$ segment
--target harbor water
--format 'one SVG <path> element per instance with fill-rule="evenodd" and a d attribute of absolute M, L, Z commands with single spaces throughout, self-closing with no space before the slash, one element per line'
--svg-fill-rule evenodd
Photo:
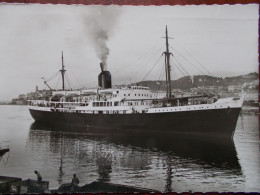
<path fill-rule="evenodd" d="M 35 123 L 28 110 L 27 106 L 21 106 L 1 105 L 0 110 L 0 143 L 6 143 L 11 150 L 0 158 L 0 176 L 19 177 L 23 179 L 37 179 L 34 170 L 38 170 L 41 174 L 43 179 L 50 182 L 50 189 L 57 189 L 61 184 L 70 183 L 74 173 L 78 176 L 81 186 L 97 180 L 138 187 L 148 188 L 165 192 L 260 192 L 260 158 L 259 125 L 258 115 L 252 114 L 240 114 L 233 140 L 209 139 L 199 139 L 192 137 L 167 134 L 150 135 L 148 131 L 146 134 L 132 134 L 123 130 L 119 130 L 111 132 L 96 132 L 90 129 L 64 128 L 55 128 Z"/>

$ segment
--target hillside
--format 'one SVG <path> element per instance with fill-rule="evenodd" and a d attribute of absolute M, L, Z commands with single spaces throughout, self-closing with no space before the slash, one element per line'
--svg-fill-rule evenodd
<path fill-rule="evenodd" d="M 171 82 L 172 88 L 184 90 L 187 90 L 191 88 L 199 87 L 204 86 L 204 87 L 209 86 L 220 86 L 225 87 L 234 85 L 237 86 L 237 85 L 241 86 L 245 83 L 250 83 L 258 79 L 260 74 L 256 73 L 250 73 L 250 74 L 232 77 L 220 78 L 222 77 L 214 77 L 206 75 L 198 75 L 193 77 L 193 81 L 192 83 L 192 78 L 190 76 L 186 76 L 178 79 Z M 159 80 L 161 81 L 158 80 L 154 81 L 145 81 L 139 82 L 136 84 L 150 87 L 153 90 L 165 90 L 166 88 L 165 81 Z"/>

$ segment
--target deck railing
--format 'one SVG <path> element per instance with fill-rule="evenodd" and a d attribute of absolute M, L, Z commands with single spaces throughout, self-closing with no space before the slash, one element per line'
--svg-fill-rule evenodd
<path fill-rule="evenodd" d="M 28 103 L 29 106 L 47 107 L 62 108 L 64 108 L 74 106 L 86 106 L 89 104 L 86 102 L 57 102 L 42 100 L 29 100 Z"/>

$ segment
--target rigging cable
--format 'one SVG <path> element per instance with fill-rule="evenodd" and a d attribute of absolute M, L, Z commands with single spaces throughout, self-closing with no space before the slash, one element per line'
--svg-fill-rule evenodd
<path fill-rule="evenodd" d="M 141 66 L 143 65 L 139 66 L 140 68 L 132 75 L 134 76 L 132 76 L 128 79 L 127 80 L 125 84 L 130 80 L 133 81 L 133 80 L 136 81 L 138 76 L 139 76 L 138 73 L 140 73 L 144 70 L 141 69 L 145 69 L 148 65 L 149 67 L 150 62 L 154 56 L 158 56 L 155 54 L 160 53 L 161 53 L 162 48 L 161 48 L 158 50 L 152 55 L 151 56 L 147 61 L 146 63 L 142 63 L 142 64 L 146 64 L 146 66 Z"/>
<path fill-rule="evenodd" d="M 172 78 L 170 82 L 171 82 L 171 86 L 174 87 L 171 89 L 176 89 L 177 87 L 176 82 L 174 82 L 177 78 L 177 72 L 173 70 L 176 66 L 177 67 L 176 65 L 175 67 L 172 59 L 171 57 L 170 60 L 171 64 L 170 62 L 171 66 L 171 72 L 170 70 L 171 78 Z"/>
<path fill-rule="evenodd" d="M 162 57 L 162 55 L 160 55 L 156 62 L 152 67 L 150 70 L 144 77 L 141 81 L 145 81 L 144 80 L 150 73 L 158 63 Z M 131 91 L 130 94 L 131 94 L 135 91 Z"/>
<path fill-rule="evenodd" d="M 159 72 L 158 76 L 154 77 L 158 79 L 156 80 L 155 80 L 157 85 L 158 85 L 157 91 L 159 91 L 161 87 L 161 80 L 164 80 L 162 78 L 164 75 L 163 76 L 165 68 L 165 64 L 163 62 L 161 67 L 159 66 L 160 67 L 160 71 L 157 72 Z"/>
<path fill-rule="evenodd" d="M 145 78 L 146 80 L 146 78 L 154 68 L 162 58 L 162 55 L 161 55 L 156 62 L 152 67 L 150 70 L 150 72 L 149 70 L 147 74 L 146 74 L 142 80 L 143 82 Z"/>
<path fill-rule="evenodd" d="M 170 73 L 172 74 L 172 78 L 175 78 L 172 80 L 172 84 L 173 88 L 172 93 L 177 96 L 178 94 L 178 90 L 176 89 L 180 89 L 179 88 L 177 80 L 178 76 L 177 75 L 177 71 L 173 71 Z M 173 66 L 175 69 L 176 70 L 176 69 L 180 71 L 178 72 L 181 72 L 185 77 L 185 74 L 183 72 L 176 63 L 173 63 L 173 58 L 170 59 L 172 63 L 170 63 L 175 65 Z M 174 90 L 175 88 L 175 92 Z"/>
<path fill-rule="evenodd" d="M 79 88 L 81 87 L 79 86 L 84 86 L 79 82 L 78 78 L 72 70 L 71 68 L 69 71 L 70 74 L 69 75 L 68 74 L 67 72 L 68 78 L 70 77 L 68 76 L 71 75 L 74 77 L 78 84 Z M 68 67 L 68 66 L 67 65 L 67 67 Z"/>
<path fill-rule="evenodd" d="M 157 42 L 155 42 L 154 46 L 151 46 L 145 53 L 140 56 L 137 56 L 137 61 L 138 59 L 140 63 L 138 64 L 148 64 L 148 63 L 150 60 L 149 56 L 148 55 L 148 54 L 152 53 L 153 50 L 154 52 L 154 48 L 158 48 L 157 46 L 160 40 L 158 38 Z M 124 70 L 132 66 L 130 66 L 127 64 L 122 67 L 121 66 L 113 72 L 116 73 L 121 72 L 122 68 Z M 154 54 L 151 55 L 152 57 L 156 55 L 155 54 L 158 52 L 156 51 L 155 50 Z M 141 67 L 142 69 L 142 66 L 138 66 Z M 133 74 L 136 75 L 136 74 L 137 73 Z M 159 50 L 161 50 L 160 48 Z M 147 56 L 148 56 L 147 58 L 146 56 Z M 143 61 L 140 61 L 141 60 Z"/>
<path fill-rule="evenodd" d="M 155 57 L 153 56 L 159 56 L 156 54 L 161 53 L 162 48 L 161 48 L 158 50 L 153 54 L 151 56 L 147 61 L 146 63 L 143 63 L 147 65 L 145 66 L 141 66 L 141 68 L 140 67 L 139 72 L 138 70 L 134 76 L 136 76 L 136 81 L 138 76 L 139 76 L 138 73 L 141 73 L 145 70 L 140 71 L 142 70 L 140 69 L 146 69 L 146 67 L 149 67 L 152 59 Z M 133 76 L 132 80 L 134 78 Z"/>
<path fill-rule="evenodd" d="M 61 71 L 59 71 L 54 74 L 54 75 L 44 81 L 48 82 L 55 78 L 60 72 Z"/>
<path fill-rule="evenodd" d="M 165 71 L 165 64 L 162 64 L 160 76 L 159 74 L 159 80 L 164 80 L 162 78 L 164 77 Z"/>
<path fill-rule="evenodd" d="M 70 81 L 67 74 L 65 74 L 65 79 L 68 86 L 68 89 L 72 89 L 70 82 Z"/>
<path fill-rule="evenodd" d="M 58 85 L 61 78 L 61 75 L 59 75 L 59 77 L 56 83 L 55 87 L 56 89 Z"/>
<path fill-rule="evenodd" d="M 152 77 L 155 79 L 159 79 L 161 76 L 164 66 L 164 64 L 163 63 L 159 63 L 162 65 L 159 65 L 155 68 L 153 72 L 155 72 L 154 76 Z"/>
<path fill-rule="evenodd" d="M 40 78 L 44 80 L 43 88 L 42 86 L 42 88 L 46 89 L 46 84 L 48 82 L 49 82 L 56 77 L 57 77 L 57 76 L 60 72 L 61 71 L 57 71 L 54 75 L 47 79 L 46 79 L 43 77 Z M 48 87 L 48 89 L 49 89 L 49 88 Z M 46 83 L 45 83 L 45 82 L 46 82 Z"/>
<path fill-rule="evenodd" d="M 183 76 L 187 76 L 186 75 L 176 63 L 174 67 L 181 73 L 182 73 Z"/>
<path fill-rule="evenodd" d="M 181 43 L 179 43 L 184 50 L 198 63 L 204 70 L 210 74 L 211 75 L 209 76 L 213 76 L 213 74 L 211 74 L 212 73 L 208 71 L 196 58 L 184 47 L 183 46 Z"/>
<path fill-rule="evenodd" d="M 186 70 L 180 63 L 176 58 L 173 58 L 173 59 L 176 63 L 175 63 L 176 66 L 179 65 L 179 68 L 182 69 L 182 71 L 181 72 L 183 73 L 184 76 L 186 76 L 186 75 L 190 75 Z M 186 74 L 183 73 L 184 71 Z M 182 71 L 183 71 L 183 72 Z"/>
<path fill-rule="evenodd" d="M 170 46 L 174 51 L 189 63 L 191 64 L 189 65 L 192 65 L 195 69 L 196 67 L 198 71 L 199 70 L 202 74 L 206 74 L 199 68 L 197 68 L 199 67 L 194 64 L 183 55 L 175 49 L 174 48 Z"/>

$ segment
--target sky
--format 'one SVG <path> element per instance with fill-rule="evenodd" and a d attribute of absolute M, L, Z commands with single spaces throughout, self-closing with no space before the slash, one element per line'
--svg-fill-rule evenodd
<path fill-rule="evenodd" d="M 36 84 L 41 89 L 48 89 L 41 78 L 44 78 L 52 88 L 61 88 L 61 80 L 58 72 L 61 68 L 61 55 L 63 50 L 66 73 L 66 88 L 94 87 L 98 85 L 97 77 L 100 72 L 100 62 L 105 63 L 112 76 L 112 84 L 127 84 L 144 80 L 164 80 L 163 70 L 164 60 L 162 54 L 165 50 L 165 29 L 167 24 L 169 37 L 169 47 L 172 54 L 171 62 L 172 78 L 176 79 L 186 75 L 197 75 L 208 74 L 220 77 L 234 76 L 258 71 L 258 4 L 241 5 L 157 6 L 94 6 L 72 5 L 0 4 L 0 101 L 7 101 L 20 95 L 35 91 Z"/>

